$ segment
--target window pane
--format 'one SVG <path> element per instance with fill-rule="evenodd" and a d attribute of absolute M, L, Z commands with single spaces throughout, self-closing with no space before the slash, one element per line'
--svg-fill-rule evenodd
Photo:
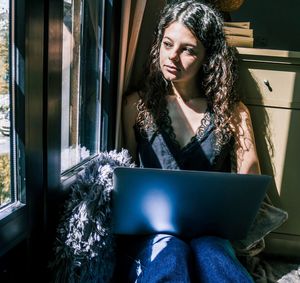
<path fill-rule="evenodd" d="M 0 5 L 0 74 L 0 206 L 10 203 L 12 199 L 11 184 L 10 152 L 10 109 L 9 80 L 9 36 L 9 0 L 1 0 Z"/>
<path fill-rule="evenodd" d="M 62 155 L 61 170 L 62 172 L 70 168 L 88 158 L 98 153 L 99 149 L 100 131 L 100 72 L 102 64 L 102 26 L 103 12 L 102 1 L 92 0 L 64 0 L 64 7 L 63 39 L 62 62 L 62 110 L 61 133 L 61 149 Z"/>

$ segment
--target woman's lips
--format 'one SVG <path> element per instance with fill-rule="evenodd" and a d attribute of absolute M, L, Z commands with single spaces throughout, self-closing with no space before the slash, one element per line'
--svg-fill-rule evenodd
<path fill-rule="evenodd" d="M 166 65 L 165 64 L 165 68 L 166 68 L 168 72 L 172 73 L 176 73 L 180 71 L 180 69 L 174 66 Z"/>

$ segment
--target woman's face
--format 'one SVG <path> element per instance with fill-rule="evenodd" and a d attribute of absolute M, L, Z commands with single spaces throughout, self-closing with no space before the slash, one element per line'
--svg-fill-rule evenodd
<path fill-rule="evenodd" d="M 160 48 L 160 67 L 164 76 L 166 80 L 173 82 L 189 82 L 193 80 L 196 76 L 204 60 L 205 54 L 205 49 L 202 43 L 195 37 L 191 31 L 182 24 L 178 22 L 174 22 L 168 26 L 165 30 L 162 42 Z"/>

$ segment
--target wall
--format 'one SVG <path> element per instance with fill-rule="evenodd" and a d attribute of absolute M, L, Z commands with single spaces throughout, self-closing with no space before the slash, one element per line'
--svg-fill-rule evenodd
<path fill-rule="evenodd" d="M 231 13 L 232 21 L 250 21 L 251 25 L 250 27 L 254 29 L 254 47 L 261 48 L 295 51 L 300 51 L 300 21 L 299 17 L 300 5 L 300 0 L 287 0 L 283 1 L 275 0 L 246 0 L 238 11 Z"/>

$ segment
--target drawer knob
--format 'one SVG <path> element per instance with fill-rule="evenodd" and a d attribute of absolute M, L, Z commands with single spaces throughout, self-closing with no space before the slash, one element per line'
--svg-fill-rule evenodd
<path fill-rule="evenodd" d="M 270 92 L 272 92 L 272 88 L 268 80 L 264 79 L 263 81 L 265 85 L 266 85 Z"/>

